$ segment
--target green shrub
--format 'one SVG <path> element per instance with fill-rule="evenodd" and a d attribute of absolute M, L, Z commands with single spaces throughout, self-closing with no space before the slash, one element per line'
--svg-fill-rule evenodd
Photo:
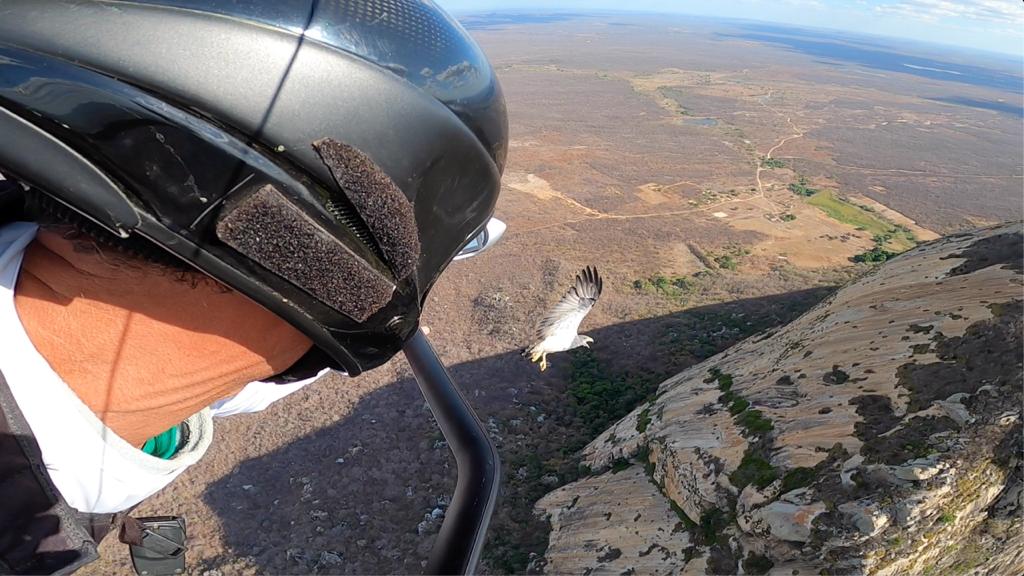
<path fill-rule="evenodd" d="M 774 467 L 766 460 L 752 451 L 748 448 L 740 464 L 735 471 L 729 475 L 730 482 L 740 491 L 748 485 L 753 484 L 760 488 L 765 488 L 777 479 L 778 475 Z"/>
<path fill-rule="evenodd" d="M 898 255 L 898 253 L 885 250 L 878 245 L 870 250 L 864 252 L 853 256 L 851 260 L 858 263 L 877 263 L 884 262 Z"/>
<path fill-rule="evenodd" d="M 838 365 L 833 365 L 832 370 L 823 375 L 823 380 L 826 384 L 833 385 L 841 385 L 850 380 L 849 374 L 841 369 Z"/>
<path fill-rule="evenodd" d="M 747 433 L 753 436 L 764 434 L 770 432 L 774 427 L 770 419 L 764 417 L 761 411 L 757 410 L 746 410 L 736 417 L 736 423 L 745 429 Z"/>
<path fill-rule="evenodd" d="M 774 562 L 766 556 L 757 555 L 750 553 L 742 562 L 744 574 L 759 575 L 768 573 L 774 566 Z"/>
<path fill-rule="evenodd" d="M 636 430 L 640 433 L 644 433 L 651 421 L 650 412 L 649 408 L 646 408 L 639 414 L 636 426 Z"/>
<path fill-rule="evenodd" d="M 741 262 L 741 258 L 750 254 L 750 250 L 744 247 L 737 245 L 730 245 L 720 253 L 708 253 L 707 258 L 714 262 L 719 269 L 736 270 Z"/>
<path fill-rule="evenodd" d="M 805 487 L 810 485 L 816 476 L 816 472 L 813 468 L 803 467 L 797 467 L 786 472 L 782 479 L 782 484 L 781 493 L 785 493 L 796 489 Z"/>
<path fill-rule="evenodd" d="M 807 179 L 803 176 L 799 176 L 798 182 L 789 184 L 787 188 L 793 193 L 801 196 L 808 197 L 815 195 L 820 190 L 807 186 Z"/>
<path fill-rule="evenodd" d="M 716 256 L 714 259 L 715 263 L 719 266 L 719 268 L 730 270 L 737 270 L 738 264 L 734 258 L 730 255 L 726 254 L 724 255 Z"/>
<path fill-rule="evenodd" d="M 578 417 L 590 438 L 595 437 L 613 423 L 627 414 L 636 406 L 649 398 L 656 391 L 658 380 L 652 377 L 616 374 L 610 374 L 599 362 L 591 349 L 580 348 L 573 350 L 570 377 L 569 394 L 575 404 Z"/>
<path fill-rule="evenodd" d="M 729 412 L 734 416 L 744 411 L 750 406 L 750 402 L 743 398 L 735 398 L 729 406 Z"/>
<path fill-rule="evenodd" d="M 733 520 L 732 515 L 718 508 L 705 511 L 701 514 L 699 527 L 700 531 L 698 535 L 701 544 L 707 546 L 713 545 L 718 543 L 723 531 L 730 525 Z"/>
<path fill-rule="evenodd" d="M 659 294 L 674 299 L 683 299 L 696 285 L 695 279 L 683 276 L 665 276 L 660 274 L 644 279 L 634 280 L 632 284 L 634 290 L 645 293 L 654 294 Z"/>

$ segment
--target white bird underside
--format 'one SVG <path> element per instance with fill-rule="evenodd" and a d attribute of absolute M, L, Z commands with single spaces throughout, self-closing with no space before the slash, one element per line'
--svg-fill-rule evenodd
<path fill-rule="evenodd" d="M 577 333 L 582 321 L 594 306 L 603 289 L 603 283 L 595 268 L 587 267 L 576 276 L 575 283 L 556 305 L 540 321 L 534 343 L 525 350 L 524 355 L 529 355 L 533 362 L 540 361 L 541 371 L 547 368 L 546 354 L 564 351 L 583 345 L 587 345 L 590 339 Z"/>

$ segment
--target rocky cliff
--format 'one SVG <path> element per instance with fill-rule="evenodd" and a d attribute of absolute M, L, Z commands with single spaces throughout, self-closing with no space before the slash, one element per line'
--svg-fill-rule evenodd
<path fill-rule="evenodd" d="M 636 409 L 585 447 L 584 460 L 596 473 L 546 495 L 536 507 L 552 524 L 544 571 L 561 574 L 877 574 L 1024 573 L 1024 532 L 1021 519 L 1022 291 L 1022 231 L 1019 223 L 947 237 L 918 247 L 884 264 L 784 328 L 754 337 L 662 383 L 656 398 Z"/>

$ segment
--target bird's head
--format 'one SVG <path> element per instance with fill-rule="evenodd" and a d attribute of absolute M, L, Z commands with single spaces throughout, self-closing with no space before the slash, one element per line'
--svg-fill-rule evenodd
<path fill-rule="evenodd" d="M 590 348 L 590 343 L 592 343 L 594 339 L 588 336 L 582 335 L 580 337 L 581 341 L 581 345 L 585 347 Z"/>

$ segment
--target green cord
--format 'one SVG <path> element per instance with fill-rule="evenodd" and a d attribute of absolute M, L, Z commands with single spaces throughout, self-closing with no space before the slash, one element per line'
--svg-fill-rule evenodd
<path fill-rule="evenodd" d="M 142 447 L 142 451 L 155 457 L 167 460 L 173 457 L 178 452 L 179 436 L 179 426 L 175 425 L 162 433 L 147 440 Z"/>

